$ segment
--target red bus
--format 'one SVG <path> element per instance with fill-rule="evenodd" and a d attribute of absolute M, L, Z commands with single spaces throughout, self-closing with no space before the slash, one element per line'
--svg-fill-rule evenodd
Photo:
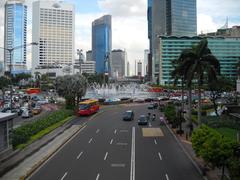
<path fill-rule="evenodd" d="M 26 91 L 27 94 L 39 94 L 41 92 L 40 88 L 28 88 Z"/>
<path fill-rule="evenodd" d="M 90 115 L 96 113 L 99 109 L 99 104 L 98 100 L 94 100 L 92 99 L 90 100 L 86 100 L 82 102 L 79 103 L 78 115 Z"/>

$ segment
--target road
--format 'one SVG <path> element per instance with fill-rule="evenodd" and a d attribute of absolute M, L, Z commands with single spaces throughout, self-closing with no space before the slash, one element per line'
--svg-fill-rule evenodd
<path fill-rule="evenodd" d="M 201 180 L 201 176 L 176 141 L 166 126 L 159 126 L 159 116 L 161 116 L 157 110 L 148 110 L 146 105 L 127 105 L 114 107 L 101 112 L 89 121 L 77 135 L 39 169 L 29 178 L 32 180 L 84 180 Z M 142 114 L 146 114 L 149 112 L 157 114 L 157 121 L 151 121 L 148 126 L 137 126 L 137 118 Z M 135 120 L 130 122 L 122 121 L 122 115 L 124 111 L 130 109 L 135 111 Z"/>

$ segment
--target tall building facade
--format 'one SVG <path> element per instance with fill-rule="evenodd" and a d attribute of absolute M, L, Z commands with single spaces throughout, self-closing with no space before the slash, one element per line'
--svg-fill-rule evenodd
<path fill-rule="evenodd" d="M 12 74 L 16 74 L 21 73 L 26 71 L 26 51 L 27 29 L 27 7 L 24 3 L 24 0 L 20 0 L 10 1 L 10 0 L 6 2 L 5 7 L 5 19 L 4 44 L 4 48 L 9 49 L 11 49 L 15 47 L 21 46 L 23 47 L 17 48 L 13 51 L 12 52 L 12 58 L 10 63 L 10 55 L 8 51 L 4 51 L 5 69 L 7 71 L 9 71 L 11 65 L 11 72 Z"/>
<path fill-rule="evenodd" d="M 172 83 L 171 74 L 170 74 L 173 69 L 172 61 L 178 58 L 182 50 L 191 48 L 194 44 L 195 45 L 201 41 L 202 37 L 189 37 L 183 36 L 185 37 L 167 36 L 160 36 L 160 46 L 161 50 L 160 57 L 160 64 L 161 68 L 159 77 L 161 84 L 166 85 Z M 228 78 L 233 79 L 237 79 L 237 69 L 236 64 L 238 63 L 240 55 L 240 37 L 236 38 L 213 37 L 207 37 L 208 42 L 208 46 L 214 56 L 218 59 L 220 63 L 220 67 L 221 75 Z"/>
<path fill-rule="evenodd" d="M 112 72 L 112 76 L 116 78 L 122 78 L 126 75 L 125 74 L 126 55 L 125 51 L 118 49 L 120 50 L 113 50 L 112 53 L 112 66 L 111 68 Z"/>
<path fill-rule="evenodd" d="M 86 53 L 86 61 L 93 61 L 92 55 L 92 51 L 90 50 L 89 49 Z"/>
<path fill-rule="evenodd" d="M 38 47 L 33 47 L 32 58 L 33 58 L 32 67 L 35 68 L 48 68 L 56 65 L 61 66 L 69 66 L 73 65 L 74 61 L 74 57 L 75 21 L 75 14 L 74 5 L 62 2 L 50 1 L 34 1 L 33 4 L 33 13 L 32 22 L 33 20 L 32 29 L 32 36 L 33 42 L 37 42 L 39 43 Z"/>
<path fill-rule="evenodd" d="M 160 69 L 161 69 L 160 62 L 160 53 L 159 40 L 158 36 L 197 36 L 197 28 L 196 5 L 196 0 L 152 0 L 152 16 L 151 22 L 152 26 L 151 30 L 152 32 L 150 46 L 152 48 L 151 52 L 152 58 L 152 77 L 153 81 L 158 81 Z"/>
<path fill-rule="evenodd" d="M 111 73 L 111 61 L 112 41 L 112 30 L 111 19 L 111 15 L 105 15 L 100 18 L 93 21 L 92 24 L 92 60 L 96 62 L 96 72 L 99 73 Z"/>

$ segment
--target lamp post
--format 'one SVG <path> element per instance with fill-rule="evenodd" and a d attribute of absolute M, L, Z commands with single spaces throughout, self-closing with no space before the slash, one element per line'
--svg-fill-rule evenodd
<path fill-rule="evenodd" d="M 2 49 L 6 51 L 8 51 L 9 55 L 10 55 L 9 70 L 9 76 L 11 79 L 12 67 L 12 57 L 14 50 L 23 48 L 24 47 L 32 45 L 38 45 L 38 44 L 37 42 L 33 42 L 31 43 L 26 45 L 22 45 L 11 48 L 6 48 L 0 47 L 0 49 Z M 13 86 L 11 81 L 10 96 L 10 109 L 12 113 L 13 105 L 12 99 L 13 91 Z"/>

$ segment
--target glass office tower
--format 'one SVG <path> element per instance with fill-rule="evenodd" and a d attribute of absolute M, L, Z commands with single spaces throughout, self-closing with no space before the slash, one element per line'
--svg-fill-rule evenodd
<path fill-rule="evenodd" d="M 107 15 L 95 20 L 92 24 L 92 57 L 93 59 L 96 63 L 96 72 L 99 73 L 111 73 L 111 58 L 112 42 L 112 38 L 111 19 L 111 15 Z"/>
<path fill-rule="evenodd" d="M 23 0 L 18 0 L 14 1 L 7 1 L 5 5 L 5 23 L 4 46 L 6 49 L 10 49 L 19 46 L 24 46 L 21 48 L 17 48 L 17 49 L 13 51 L 12 58 L 11 66 L 12 68 L 12 74 L 23 73 L 26 69 L 26 44 L 27 22 L 27 6 L 25 5 Z M 4 55 L 5 65 L 5 70 L 9 72 L 10 64 L 10 55 L 8 51 L 5 51 Z"/>
<path fill-rule="evenodd" d="M 161 40 L 159 44 L 161 49 L 160 56 L 160 67 L 161 65 L 160 74 L 160 84 L 165 85 L 172 84 L 173 80 L 171 77 L 171 71 L 173 70 L 172 61 L 178 58 L 182 51 L 182 50 L 191 48 L 193 45 L 197 45 L 204 37 L 189 37 L 185 36 L 181 37 L 171 36 L 161 36 L 159 40 Z M 238 63 L 240 55 L 240 38 L 234 38 L 228 37 L 230 38 L 220 37 L 206 37 L 208 41 L 208 46 L 214 56 L 218 59 L 220 63 L 220 67 L 221 75 L 228 78 L 233 80 L 237 78 L 237 71 L 236 64 Z"/>
<path fill-rule="evenodd" d="M 152 0 L 152 16 L 151 20 L 152 26 L 151 44 L 150 47 L 152 47 L 152 79 L 156 82 L 160 78 L 159 74 L 161 70 L 160 57 L 160 52 L 161 50 L 159 46 L 159 40 L 158 36 L 197 36 L 197 28 L 196 5 L 196 0 Z"/>

